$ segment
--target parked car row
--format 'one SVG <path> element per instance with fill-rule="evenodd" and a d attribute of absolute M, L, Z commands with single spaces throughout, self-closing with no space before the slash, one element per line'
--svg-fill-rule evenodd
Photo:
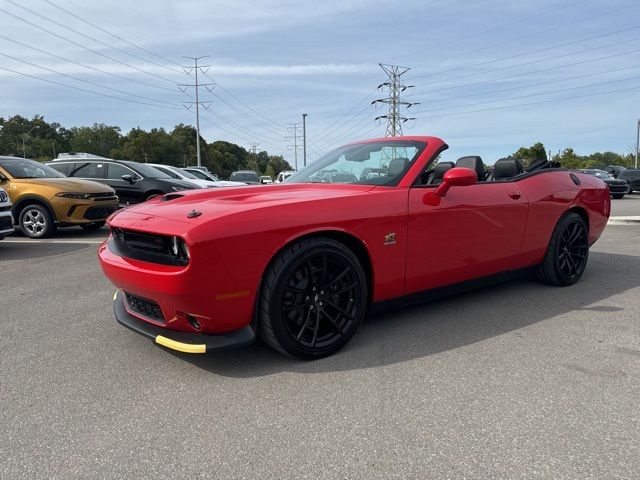
<path fill-rule="evenodd" d="M 597 169 L 580 169 L 579 171 L 583 173 L 595 176 L 603 181 L 608 187 L 612 197 L 615 199 L 619 199 L 624 198 L 625 194 L 630 193 L 629 183 L 625 180 L 618 177 L 617 180 L 614 176 L 603 170 Z"/>

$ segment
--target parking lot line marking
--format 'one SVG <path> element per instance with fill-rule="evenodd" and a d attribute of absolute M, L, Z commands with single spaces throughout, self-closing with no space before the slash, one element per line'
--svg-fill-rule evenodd
<path fill-rule="evenodd" d="M 48 240 L 22 239 L 6 239 L 1 241 L 4 243 L 21 243 L 44 244 L 98 244 L 102 243 L 105 239 L 94 239 L 80 240 L 72 239 L 66 240 L 62 239 Z"/>

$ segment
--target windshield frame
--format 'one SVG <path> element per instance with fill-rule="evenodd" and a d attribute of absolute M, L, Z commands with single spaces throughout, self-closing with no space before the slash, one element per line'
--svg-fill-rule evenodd
<path fill-rule="evenodd" d="M 406 175 L 411 168 L 426 150 L 428 145 L 427 140 L 389 139 L 382 139 L 378 140 L 348 144 L 333 150 L 283 180 L 282 183 L 292 184 L 297 183 L 329 184 L 334 185 L 356 185 L 379 186 L 395 187 Z M 370 149 L 373 153 L 376 145 L 381 145 L 378 150 L 388 147 L 401 149 L 409 147 L 416 148 L 416 152 L 402 171 L 394 177 L 390 178 L 387 182 L 379 183 L 362 181 L 352 182 L 319 182 L 307 181 L 315 174 L 337 162 L 339 158 L 347 152 L 351 152 Z"/>
<path fill-rule="evenodd" d="M 68 178 L 67 176 L 43 163 L 31 159 L 21 158 L 20 159 L 0 160 L 0 166 L 10 175 L 12 179 L 40 179 L 63 178 Z M 28 176 L 17 176 L 11 168 L 13 163 L 14 164 L 22 163 L 23 162 L 34 164 L 45 172 L 53 175 L 50 176 L 42 176 L 38 177 Z"/>

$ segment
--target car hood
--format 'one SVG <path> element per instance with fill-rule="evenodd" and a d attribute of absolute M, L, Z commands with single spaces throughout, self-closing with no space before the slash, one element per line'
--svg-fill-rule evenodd
<path fill-rule="evenodd" d="M 27 179 L 15 179 L 11 182 L 24 182 L 33 185 L 39 185 L 56 188 L 61 191 L 68 192 L 95 193 L 100 193 L 113 192 L 112 188 L 98 182 L 87 180 L 68 178 L 31 178 Z"/>
<path fill-rule="evenodd" d="M 284 184 L 205 189 L 172 193 L 128 208 L 122 212 L 128 215 L 135 215 L 152 216 L 191 223 L 199 223 L 226 215 L 230 215 L 245 211 L 305 202 L 355 195 L 367 192 L 376 187 L 370 185 L 322 184 Z M 190 219 L 187 215 L 195 210 L 201 214 Z M 117 213 L 114 218 L 121 215 Z"/>

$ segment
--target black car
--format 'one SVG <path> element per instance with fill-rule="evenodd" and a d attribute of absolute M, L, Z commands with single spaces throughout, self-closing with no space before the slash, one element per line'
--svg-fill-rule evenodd
<path fill-rule="evenodd" d="M 629 186 L 626 180 L 620 179 L 616 179 L 608 173 L 603 170 L 597 169 L 581 169 L 580 172 L 598 177 L 607 185 L 613 198 L 615 199 L 619 199 L 623 198 L 626 193 L 628 193 Z"/>
<path fill-rule="evenodd" d="M 242 183 L 260 185 L 261 183 L 259 175 L 255 171 L 249 170 L 243 170 L 237 171 L 232 173 L 229 179 L 231 181 L 244 182 Z"/>
<path fill-rule="evenodd" d="M 173 179 L 168 175 L 152 167 L 142 163 L 121 160 L 85 158 L 81 159 L 68 159 L 56 160 L 46 165 L 69 177 L 87 179 L 97 181 L 108 185 L 115 190 L 122 204 L 140 203 L 163 194 L 190 189 L 201 188 L 189 182 Z"/>
<path fill-rule="evenodd" d="M 640 191 L 640 169 L 627 169 L 619 175 L 618 179 L 625 180 L 628 184 L 628 193 L 632 193 L 634 191 Z"/>
<path fill-rule="evenodd" d="M 623 166 L 611 165 L 607 165 L 609 166 L 595 167 L 595 169 L 603 170 L 611 175 L 615 178 L 617 179 L 622 172 L 626 171 L 627 168 Z"/>

